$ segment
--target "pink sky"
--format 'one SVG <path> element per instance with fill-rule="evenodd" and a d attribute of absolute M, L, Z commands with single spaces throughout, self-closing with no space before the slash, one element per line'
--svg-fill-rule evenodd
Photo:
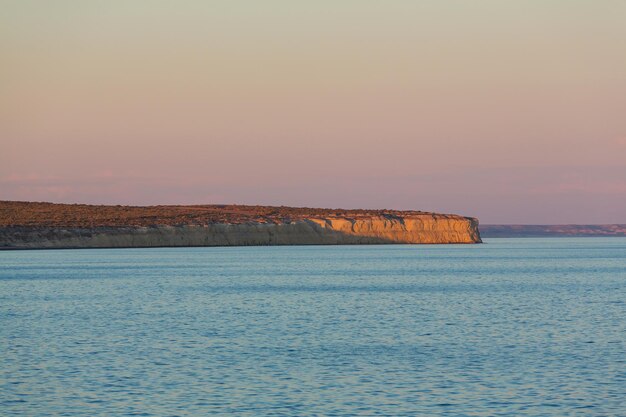
<path fill-rule="evenodd" d="M 626 1 L 469 2 L 451 1 L 240 2 L 236 1 L 37 2 L 25 0 L 3 3 L 0 18 L 0 87 L 0 199 L 122 204 L 235 203 L 329 207 L 419 209 L 477 216 L 483 223 L 626 223 Z"/>

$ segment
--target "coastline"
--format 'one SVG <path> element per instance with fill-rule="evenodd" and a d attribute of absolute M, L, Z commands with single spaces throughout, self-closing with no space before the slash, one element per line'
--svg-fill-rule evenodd
<path fill-rule="evenodd" d="M 250 206 L 167 206 L 145 207 L 58 205 L 47 203 L 22 203 L 0 202 L 0 236 L 0 249 L 87 248 L 239 246 L 391 244 L 469 244 L 481 242 L 477 219 L 455 215 L 409 211 L 373 210 L 343 210 Z M 160 218 L 153 215 L 155 209 L 160 213 Z"/>

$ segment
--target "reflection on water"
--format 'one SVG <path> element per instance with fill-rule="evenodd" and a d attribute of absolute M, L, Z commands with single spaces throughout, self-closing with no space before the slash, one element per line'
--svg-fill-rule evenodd
<path fill-rule="evenodd" d="M 618 415 L 624 412 L 626 380 L 626 238 L 492 239 L 482 246 L 394 246 L 195 248 L 0 252 L 0 407 L 3 415 L 342 415 L 448 415 L 452 416 L 533 415 Z"/>

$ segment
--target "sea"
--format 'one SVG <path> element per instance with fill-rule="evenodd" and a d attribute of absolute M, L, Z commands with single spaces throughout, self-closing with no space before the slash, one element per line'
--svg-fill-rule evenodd
<path fill-rule="evenodd" d="M 610 238 L 493 238 L 480 245 L 382 245 L 50 250 L 0 251 L 0 416 L 626 416 L 626 238 Z"/>

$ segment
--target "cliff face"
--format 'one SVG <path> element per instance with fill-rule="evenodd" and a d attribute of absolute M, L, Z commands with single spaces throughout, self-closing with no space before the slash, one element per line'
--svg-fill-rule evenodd
<path fill-rule="evenodd" d="M 410 244 L 481 243 L 477 219 L 459 216 L 416 212 L 349 212 L 344 216 L 333 214 L 324 216 L 324 210 L 310 209 L 315 215 L 307 216 L 305 211 L 281 220 L 262 217 L 250 218 L 236 222 L 218 222 L 202 224 L 156 224 L 148 226 L 140 225 L 100 225 L 88 227 L 71 218 L 55 220 L 58 225 L 50 225 L 48 221 L 36 221 L 22 213 L 11 213 L 14 224 L 7 221 L 0 225 L 0 249 L 57 248 L 85 248 L 211 246 L 283 245 L 405 243 Z"/>
<path fill-rule="evenodd" d="M 90 228 L 8 227 L 0 228 L 0 248 L 73 248 L 195 246 L 293 245 L 331 244 L 434 243 L 479 243 L 480 239 L 476 220 L 453 216 L 425 215 L 417 218 L 390 218 L 376 217 L 366 219 L 352 220 L 347 218 L 307 219 L 292 223 L 274 224 L 269 223 L 247 224 L 222 224 L 142 227 Z"/>

